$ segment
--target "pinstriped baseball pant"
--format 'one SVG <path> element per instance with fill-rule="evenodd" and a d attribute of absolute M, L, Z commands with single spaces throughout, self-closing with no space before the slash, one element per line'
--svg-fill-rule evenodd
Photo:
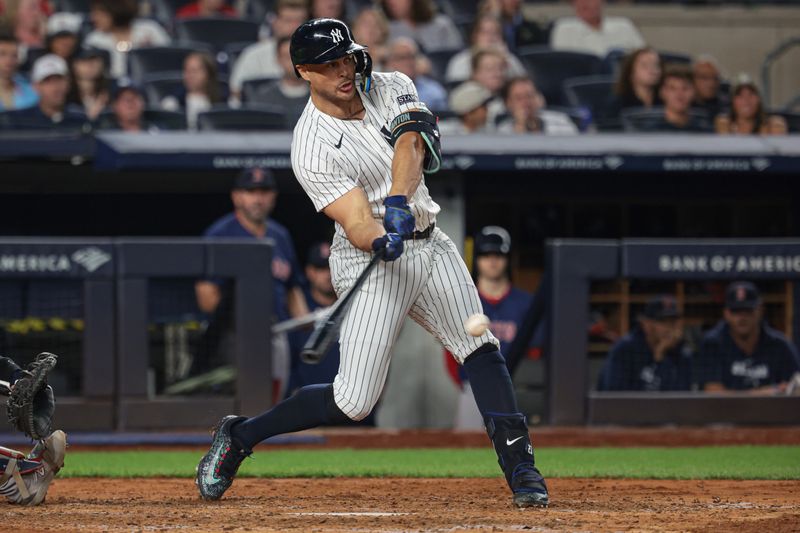
<path fill-rule="evenodd" d="M 340 366 L 333 384 L 336 405 L 352 420 L 361 420 L 368 415 L 378 400 L 386 378 L 393 348 L 404 318 L 408 315 L 433 335 L 462 363 L 467 356 L 486 343 L 500 344 L 488 330 L 483 336 L 473 337 L 465 332 L 463 323 L 470 315 L 483 312 L 475 285 L 455 245 L 440 229 L 436 228 L 429 239 L 405 241 L 403 256 L 392 262 L 380 262 L 355 295 L 350 309 L 343 321 L 340 336 Z M 355 248 L 338 235 L 331 250 L 330 264 L 333 283 L 339 297 L 344 294 L 369 262 L 371 255 Z"/>

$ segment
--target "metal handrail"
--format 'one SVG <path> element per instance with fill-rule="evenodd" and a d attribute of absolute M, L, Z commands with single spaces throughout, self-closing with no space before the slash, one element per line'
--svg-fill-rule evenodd
<path fill-rule="evenodd" d="M 788 39 L 780 44 L 766 55 L 761 67 L 761 75 L 763 90 L 762 98 L 766 109 L 771 109 L 771 90 L 770 69 L 775 62 L 788 50 L 796 46 L 800 46 L 800 36 Z M 792 97 L 786 107 L 800 98 L 800 92 Z"/>

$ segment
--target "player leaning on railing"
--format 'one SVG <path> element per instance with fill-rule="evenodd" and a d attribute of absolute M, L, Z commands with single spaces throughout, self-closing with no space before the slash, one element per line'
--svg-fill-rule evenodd
<path fill-rule="evenodd" d="M 0 492 L 10 503 L 33 506 L 43 502 L 49 487 L 57 472 L 63 467 L 67 437 L 62 430 L 52 431 L 51 424 L 55 406 L 53 391 L 47 383 L 47 374 L 55 365 L 57 356 L 46 352 L 38 355 L 26 371 L 9 358 L 0 356 L 0 392 L 8 395 L 8 414 L 11 425 L 37 442 L 29 454 L 0 446 Z"/>

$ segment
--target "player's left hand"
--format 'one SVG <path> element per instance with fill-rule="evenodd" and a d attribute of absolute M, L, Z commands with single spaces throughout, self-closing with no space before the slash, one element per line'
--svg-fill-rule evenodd
<path fill-rule="evenodd" d="M 401 236 L 396 233 L 387 233 L 380 237 L 375 239 L 372 244 L 372 249 L 377 253 L 381 253 L 383 261 L 394 261 L 402 255 L 403 249 L 403 241 Z"/>
<path fill-rule="evenodd" d="M 395 233 L 401 236 L 409 236 L 415 231 L 415 219 L 407 202 L 406 196 L 400 195 L 393 195 L 384 199 L 383 203 L 386 209 L 383 223 L 384 227 L 388 233 Z"/>

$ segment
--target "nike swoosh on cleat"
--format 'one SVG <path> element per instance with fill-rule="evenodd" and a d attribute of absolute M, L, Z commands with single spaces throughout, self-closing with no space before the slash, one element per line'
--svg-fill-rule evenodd
<path fill-rule="evenodd" d="M 343 138 L 343 132 L 340 137 L 339 141 L 335 146 L 335 148 L 339 149 L 341 147 Z"/>
<path fill-rule="evenodd" d="M 507 446 L 509 446 L 516 442 L 524 437 L 521 436 L 509 441 L 507 438 L 506 442 Z"/>

